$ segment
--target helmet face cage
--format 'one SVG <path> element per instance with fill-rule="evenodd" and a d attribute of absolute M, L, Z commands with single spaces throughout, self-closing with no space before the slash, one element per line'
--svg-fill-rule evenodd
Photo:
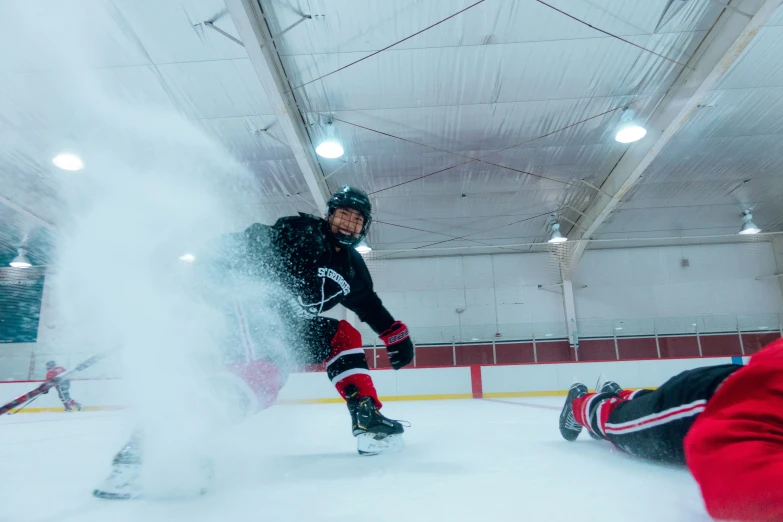
<path fill-rule="evenodd" d="M 332 234 L 338 244 L 348 247 L 354 247 L 362 241 L 368 232 L 372 219 L 371 213 L 372 209 L 369 199 L 366 194 L 362 191 L 346 185 L 342 187 L 332 195 L 327 204 L 328 210 L 327 216 L 330 218 L 337 209 L 352 209 L 357 211 L 365 219 L 360 233 L 356 236 L 345 234 L 338 232 Z"/>
<path fill-rule="evenodd" d="M 46 368 L 49 369 L 51 369 L 55 367 L 56 366 L 56 362 L 54 361 L 48 361 L 46 364 Z"/>

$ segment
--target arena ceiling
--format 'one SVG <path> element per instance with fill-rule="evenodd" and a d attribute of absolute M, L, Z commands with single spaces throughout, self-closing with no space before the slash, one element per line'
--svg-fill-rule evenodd
<path fill-rule="evenodd" d="M 93 0 L 16 2 L 0 1 L 2 19 L 24 18 L 25 23 L 6 24 L 0 43 L 0 245 L 11 258 L 20 244 L 28 244 L 35 263 L 47 263 L 46 249 L 64 216 L 59 200 L 63 174 L 50 160 L 65 143 L 76 148 L 95 117 L 92 97 L 66 95 L 74 84 L 73 74 L 63 74 L 62 49 L 89 49 L 79 61 L 101 89 L 129 107 L 154 107 L 179 112 L 220 143 L 259 180 L 258 202 L 267 220 L 298 211 L 315 213 L 331 190 L 346 182 L 369 192 L 377 214 L 368 239 L 376 254 L 400 257 L 540 250 L 549 237 L 553 213 L 570 240 L 597 239 L 572 252 L 631 239 L 642 245 L 670 239 L 732 241 L 739 229 L 743 210 L 750 209 L 762 233 L 783 231 L 783 60 L 783 11 L 780 0 L 686 0 L 473 0 L 384 1 L 350 0 Z M 629 145 L 614 140 L 626 107 L 648 131 L 646 138 Z M 327 136 L 328 120 L 346 153 L 338 159 L 320 158 L 313 150 Z"/>

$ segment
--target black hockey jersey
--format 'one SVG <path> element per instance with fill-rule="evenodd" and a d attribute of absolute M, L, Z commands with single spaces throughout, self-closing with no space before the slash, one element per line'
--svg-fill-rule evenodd
<path fill-rule="evenodd" d="M 298 306 L 300 317 L 315 317 L 339 304 L 356 313 L 359 319 L 379 333 L 389 328 L 394 320 L 374 291 L 371 277 L 362 256 L 354 248 L 342 248 L 339 252 L 335 250 L 327 220 L 301 213 L 301 215 L 281 218 L 272 226 L 253 224 L 243 232 L 234 236 L 232 268 L 239 270 L 246 276 L 268 280 L 278 283 L 291 293 Z"/>

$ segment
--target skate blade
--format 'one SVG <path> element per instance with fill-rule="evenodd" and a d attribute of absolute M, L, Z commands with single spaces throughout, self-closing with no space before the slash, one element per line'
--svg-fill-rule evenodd
<path fill-rule="evenodd" d="M 133 500 L 138 499 L 142 496 L 138 494 L 122 493 L 114 493 L 98 489 L 94 489 L 92 494 L 97 498 L 108 500 Z"/>
<path fill-rule="evenodd" d="M 104 500 L 120 500 L 124 501 L 129 500 L 175 500 L 192 498 L 198 496 L 204 496 L 210 491 L 206 488 L 202 488 L 195 495 L 153 495 L 146 497 L 139 493 L 134 494 L 122 493 L 114 493 L 96 489 L 92 493 L 94 497 Z"/>
<path fill-rule="evenodd" d="M 360 455 L 367 456 L 377 455 L 383 453 L 389 453 L 398 452 L 405 448 L 405 443 L 402 434 L 389 435 L 380 439 L 376 439 L 377 435 L 363 433 L 356 436 L 357 442 L 357 450 Z"/>
<path fill-rule="evenodd" d="M 92 493 L 94 497 L 105 500 L 145 500 L 169 500 L 193 498 L 195 496 L 204 496 L 209 492 L 209 488 L 203 487 L 193 494 L 153 495 L 146 497 L 139 492 L 133 493 L 118 493 L 95 489 Z"/>

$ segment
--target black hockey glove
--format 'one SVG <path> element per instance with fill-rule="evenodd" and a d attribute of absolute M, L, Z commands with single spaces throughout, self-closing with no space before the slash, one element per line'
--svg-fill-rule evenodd
<path fill-rule="evenodd" d="M 413 360 L 414 352 L 414 346 L 409 337 L 407 326 L 399 321 L 395 321 L 390 328 L 380 334 L 379 338 L 382 340 L 387 348 L 388 357 L 393 368 L 397 370 L 407 365 Z"/>

